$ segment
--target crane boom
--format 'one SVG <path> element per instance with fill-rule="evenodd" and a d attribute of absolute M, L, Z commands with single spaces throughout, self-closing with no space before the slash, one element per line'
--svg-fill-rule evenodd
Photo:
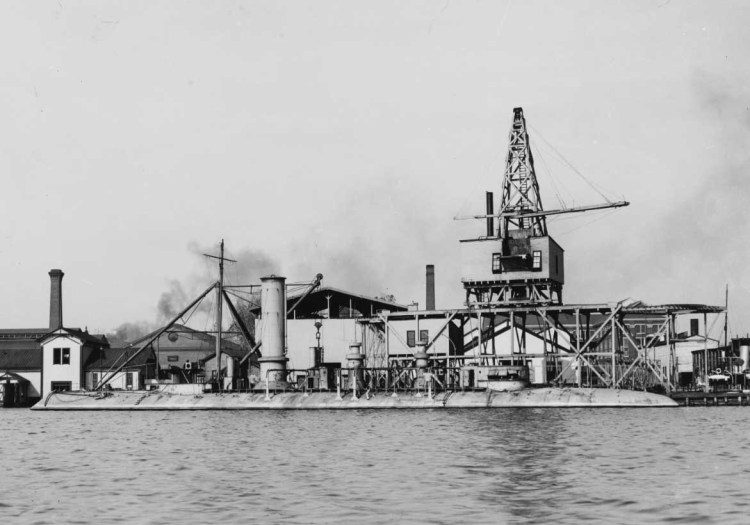
<path fill-rule="evenodd" d="M 623 207 L 628 206 L 630 203 L 626 201 L 619 201 L 617 202 L 566 208 L 554 210 L 545 210 L 522 212 L 524 211 L 510 212 L 503 212 L 496 214 L 490 214 L 467 216 L 457 216 L 454 220 L 482 219 L 499 217 L 512 218 L 546 216 L 589 211 L 594 210 Z"/>

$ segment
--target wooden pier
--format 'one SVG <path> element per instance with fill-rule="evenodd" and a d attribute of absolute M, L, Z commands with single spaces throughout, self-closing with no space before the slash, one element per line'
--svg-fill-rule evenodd
<path fill-rule="evenodd" d="M 708 392 L 693 391 L 689 392 L 676 392 L 669 396 L 681 406 L 750 406 L 750 393 L 745 393 L 738 391 Z"/>

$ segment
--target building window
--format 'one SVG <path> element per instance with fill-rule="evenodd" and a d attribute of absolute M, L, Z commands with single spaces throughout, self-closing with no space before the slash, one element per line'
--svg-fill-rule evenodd
<path fill-rule="evenodd" d="M 95 372 L 92 372 L 91 378 L 92 376 L 92 380 L 91 389 L 96 388 L 97 384 L 98 386 L 99 378 L 99 373 Z"/>
<path fill-rule="evenodd" d="M 415 331 L 413 330 L 408 330 L 407 333 L 407 346 L 410 347 L 415 347 Z"/>
<path fill-rule="evenodd" d="M 53 348 L 53 364 L 58 365 L 70 365 L 70 348 Z"/>
<path fill-rule="evenodd" d="M 178 362 L 179 360 L 179 356 L 175 355 L 169 355 L 167 358 L 168 362 Z"/>
<path fill-rule="evenodd" d="M 492 256 L 492 272 L 495 273 L 501 273 L 502 271 L 501 258 L 501 254 L 499 253 L 494 253 Z"/>
<path fill-rule="evenodd" d="M 427 330 L 420 330 L 420 342 L 422 342 L 427 343 L 429 339 L 429 331 Z"/>
<path fill-rule="evenodd" d="M 532 269 L 538 271 L 542 269 L 541 251 L 533 251 L 532 265 Z"/>
<path fill-rule="evenodd" d="M 699 319 L 690 319 L 690 336 L 694 336 L 699 334 Z"/>
<path fill-rule="evenodd" d="M 127 372 L 126 375 L 126 389 L 131 390 L 133 389 L 133 375 L 135 375 L 131 372 Z"/>
<path fill-rule="evenodd" d="M 51 391 L 55 392 L 68 391 L 72 390 L 72 382 L 68 381 L 52 381 L 51 384 Z"/>

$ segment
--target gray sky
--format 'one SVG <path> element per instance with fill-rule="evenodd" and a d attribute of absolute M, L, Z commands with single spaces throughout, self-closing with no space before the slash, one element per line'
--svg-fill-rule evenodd
<path fill-rule="evenodd" d="M 459 307 L 462 301 L 458 239 L 482 234 L 482 223 L 453 221 L 455 215 L 482 211 L 484 190 L 499 191 L 513 106 L 523 106 L 529 124 L 545 207 L 600 202 L 602 198 L 556 157 L 556 150 L 610 198 L 631 200 L 630 208 L 550 221 L 550 232 L 566 251 L 565 302 L 606 302 L 631 297 L 651 303 L 692 302 L 723 304 L 725 283 L 730 285 L 730 330 L 750 332 L 749 166 L 750 4 L 742 2 L 635 1 L 631 2 L 273 1 L 1 2 L 0 8 L 0 318 L 4 327 L 44 326 L 48 320 L 49 268 L 64 269 L 64 324 L 108 332 L 124 322 L 157 322 L 163 293 L 174 299 L 204 289 L 217 272 L 199 254 L 225 238 L 230 253 L 242 262 L 227 272 L 232 279 L 253 279 L 271 270 L 302 282 L 322 271 L 327 284 L 366 294 L 393 293 L 400 302 L 424 301 L 424 264 L 436 264 L 439 307 Z"/>

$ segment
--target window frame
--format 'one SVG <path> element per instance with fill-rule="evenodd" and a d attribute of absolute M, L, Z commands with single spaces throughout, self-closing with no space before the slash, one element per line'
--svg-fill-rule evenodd
<path fill-rule="evenodd" d="M 51 381 L 50 386 L 50 391 L 55 392 L 72 391 L 72 381 Z"/>
<path fill-rule="evenodd" d="M 68 347 L 58 347 L 53 349 L 53 356 L 52 365 L 70 365 L 71 353 L 71 349 Z"/>
<path fill-rule="evenodd" d="M 492 264 L 491 268 L 493 274 L 497 274 L 502 273 L 502 264 L 501 260 L 502 254 L 500 253 L 492 253 Z"/>
<path fill-rule="evenodd" d="M 407 330 L 406 335 L 406 343 L 408 347 L 412 348 L 416 346 L 416 334 L 415 330 Z"/>
<path fill-rule="evenodd" d="M 542 271 L 542 250 L 533 250 L 532 253 L 532 271 Z"/>

